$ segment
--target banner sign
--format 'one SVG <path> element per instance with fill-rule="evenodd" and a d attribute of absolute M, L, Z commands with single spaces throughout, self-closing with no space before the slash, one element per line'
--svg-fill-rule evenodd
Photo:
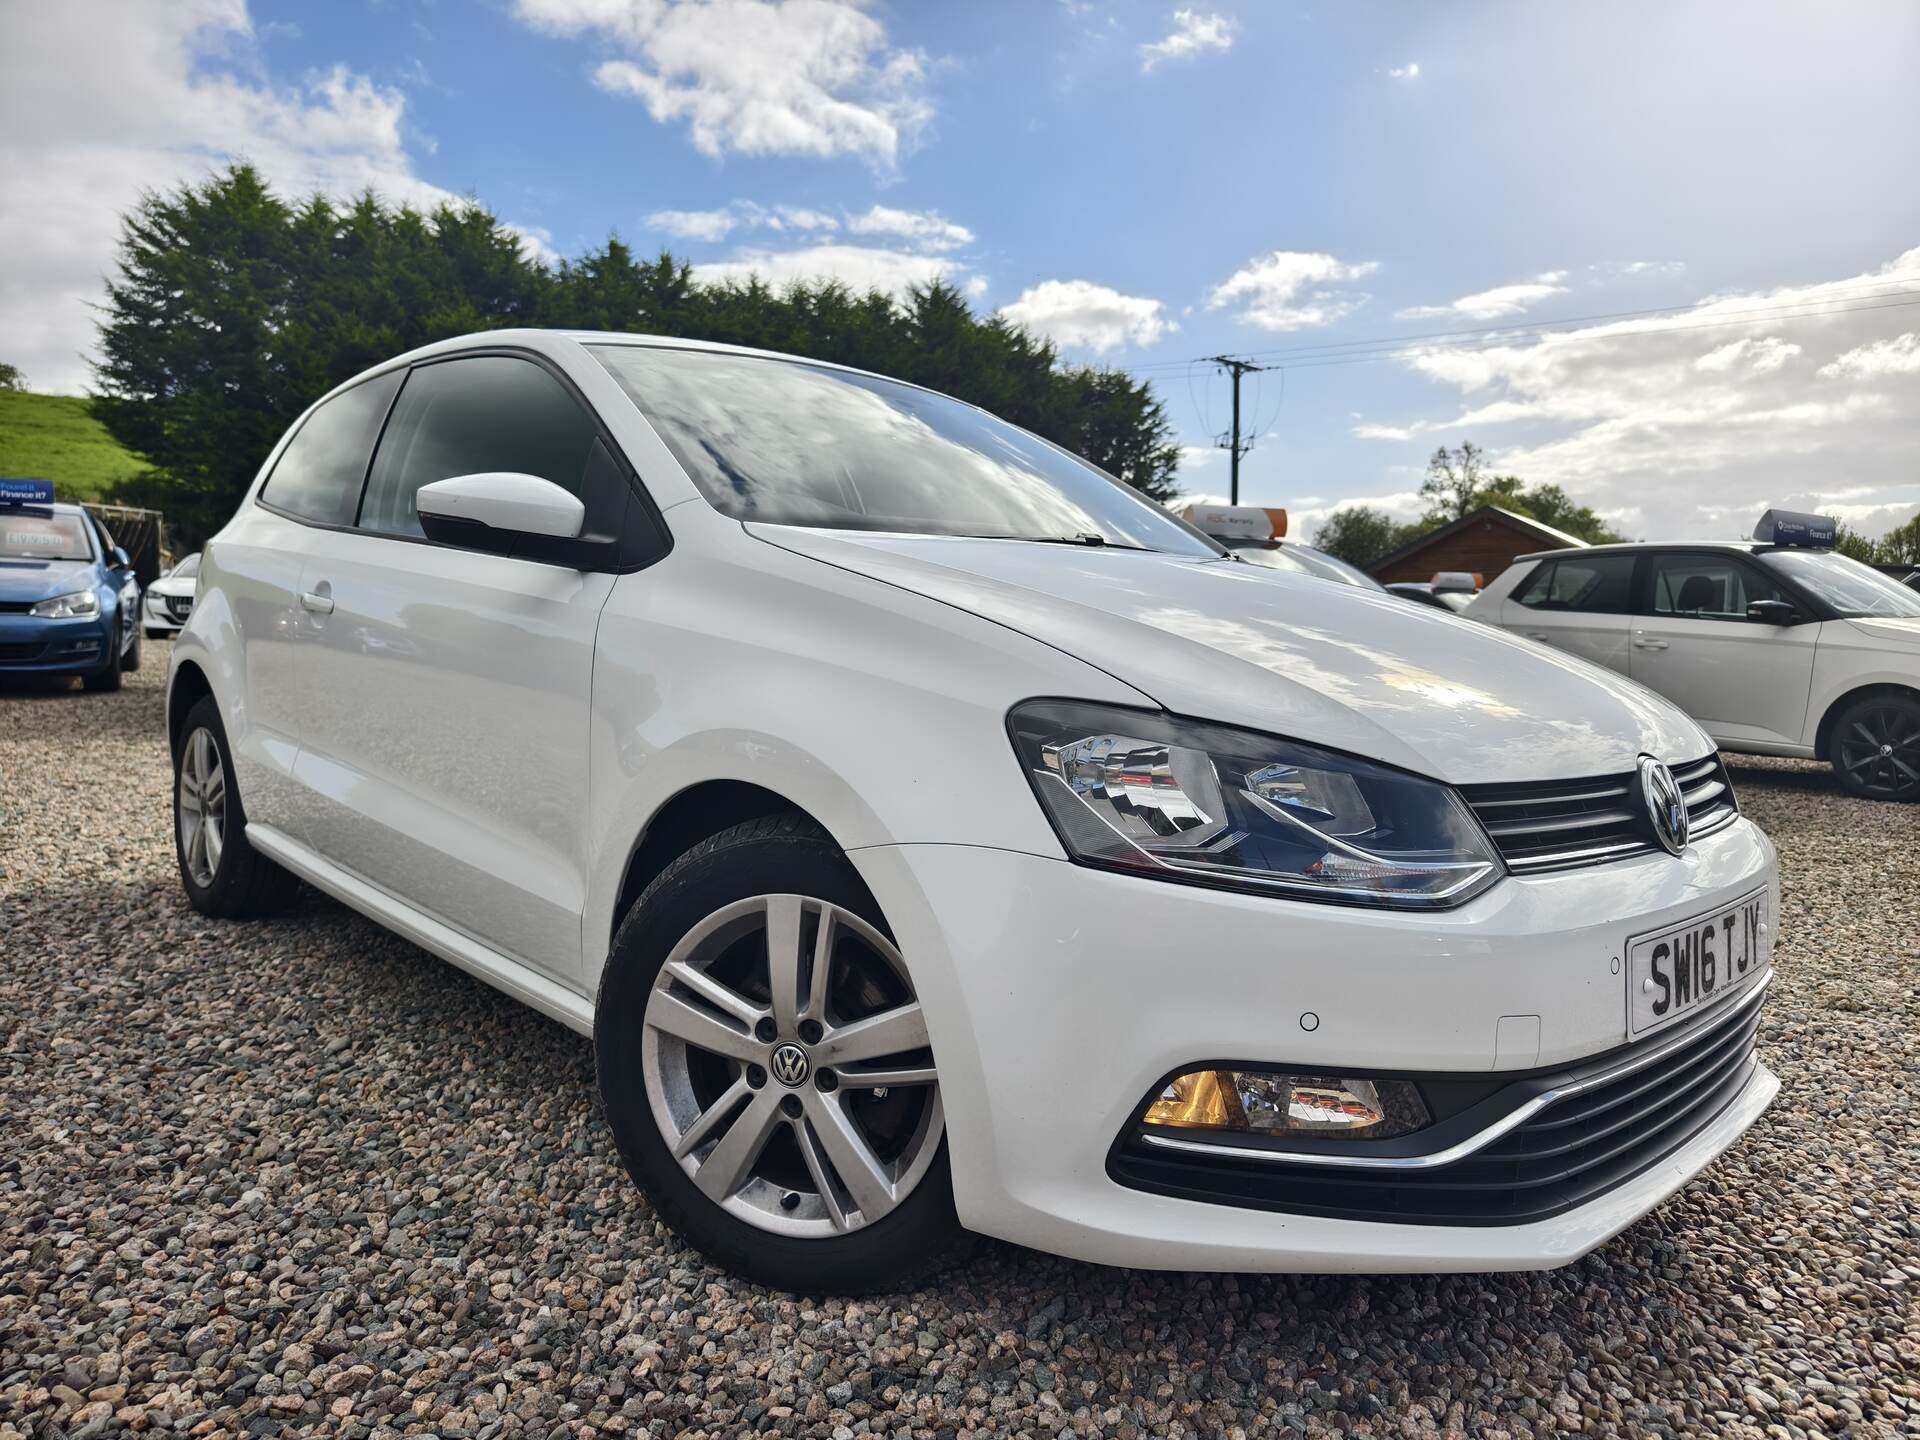
<path fill-rule="evenodd" d="M 1756 541 L 1778 545 L 1810 548 L 1831 548 L 1835 544 L 1837 525 L 1832 517 L 1770 509 L 1765 513 L 1752 534 Z"/>
<path fill-rule="evenodd" d="M 51 505 L 54 500 L 53 482 L 48 480 L 0 477 L 0 504 L 19 505 Z"/>

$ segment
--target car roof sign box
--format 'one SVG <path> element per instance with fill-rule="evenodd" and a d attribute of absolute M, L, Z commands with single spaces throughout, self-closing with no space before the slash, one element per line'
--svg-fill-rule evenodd
<path fill-rule="evenodd" d="M 1196 528 L 1217 539 L 1253 540 L 1264 541 L 1285 537 L 1287 529 L 1287 513 L 1285 509 L 1213 504 L 1194 502 L 1183 507 L 1180 515 Z"/>
<path fill-rule="evenodd" d="M 10 506 L 31 505 L 51 505 L 54 501 L 54 488 L 51 480 L 0 477 L 0 505 Z"/>
<path fill-rule="evenodd" d="M 1769 508 L 1753 531 L 1753 540 L 1774 545 L 1807 548 L 1832 548 L 1836 542 L 1837 522 L 1831 517 Z"/>

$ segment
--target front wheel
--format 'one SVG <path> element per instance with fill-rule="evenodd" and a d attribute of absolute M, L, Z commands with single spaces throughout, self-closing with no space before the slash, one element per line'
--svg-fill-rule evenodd
<path fill-rule="evenodd" d="M 596 1008 L 595 1051 L 602 1098 L 623 1158 L 663 1221 L 716 1262 L 779 1289 L 804 1293 L 854 1294 L 902 1290 L 951 1261 L 965 1241 L 953 1205 L 938 1073 L 913 980 L 870 895 L 845 857 L 818 829 L 795 815 L 746 822 L 703 842 L 667 868 L 645 891 L 617 933 Z"/>
<path fill-rule="evenodd" d="M 1896 694 L 1871 695 L 1851 705 L 1835 722 L 1829 745 L 1829 758 L 1842 787 L 1857 795 L 1875 800 L 1920 801 L 1920 700 Z"/>
<path fill-rule="evenodd" d="M 99 671 L 85 675 L 83 679 L 83 686 L 88 692 L 103 693 L 116 692 L 122 688 L 123 664 L 123 654 L 118 633 L 116 632 L 107 637 L 107 644 L 110 654 L 106 665 Z"/>

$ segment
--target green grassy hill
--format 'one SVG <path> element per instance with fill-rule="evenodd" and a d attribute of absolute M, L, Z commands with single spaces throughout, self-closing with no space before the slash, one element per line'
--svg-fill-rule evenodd
<path fill-rule="evenodd" d="M 89 413 L 86 398 L 0 391 L 0 476 L 54 480 L 56 497 L 71 501 L 100 499 L 111 485 L 146 468 L 139 459 L 119 445 Z"/>

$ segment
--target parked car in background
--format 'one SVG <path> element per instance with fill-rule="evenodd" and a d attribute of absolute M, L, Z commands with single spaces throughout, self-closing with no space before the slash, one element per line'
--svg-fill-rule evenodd
<path fill-rule="evenodd" d="M 1480 594 L 1466 614 L 1568 651 L 1637 681 L 1685 708 L 1725 750 L 1828 760 L 1845 788 L 1875 799 L 1920 800 L 1920 595 L 1871 568 L 1795 535 L 1783 541 L 1769 517 L 1760 528 L 1769 538 L 1750 541 L 1611 545 L 1522 556 Z"/>
<path fill-rule="evenodd" d="M 624 335 L 511 331 L 444 341 L 374 368 L 320 400 L 273 450 L 232 520 L 204 548 L 197 600 L 173 649 L 167 708 L 180 880 L 195 908 L 226 917 L 270 907 L 295 875 L 594 1039 L 598 1084 L 615 1143 L 657 1216 L 721 1264 L 811 1295 L 906 1287 L 953 1257 L 967 1229 L 1106 1264 L 1243 1271 L 1478 1271 L 1568 1264 L 1674 1193 L 1759 1117 L 1778 1089 L 1754 1048 L 1780 902 L 1774 848 L 1741 811 L 1708 737 L 1672 705 L 1513 639 L 1361 588 L 1249 565 L 1105 473 L 969 404 L 864 372 L 755 351 Z"/>
<path fill-rule="evenodd" d="M 118 690 L 123 672 L 139 669 L 141 638 L 137 621 L 139 589 L 126 554 L 81 506 L 55 502 L 48 482 L 0 481 L 0 671 L 80 676 L 88 690 Z"/>
<path fill-rule="evenodd" d="M 1418 603 L 1457 614 L 1463 612 L 1475 597 L 1479 587 L 1478 577 L 1468 572 L 1437 572 L 1429 582 L 1393 582 L 1384 586 L 1389 592 Z"/>
<path fill-rule="evenodd" d="M 147 638 L 166 638 L 178 632 L 190 612 L 196 592 L 200 555 L 196 552 L 186 557 L 146 589 L 142 607 L 142 626 Z"/>

